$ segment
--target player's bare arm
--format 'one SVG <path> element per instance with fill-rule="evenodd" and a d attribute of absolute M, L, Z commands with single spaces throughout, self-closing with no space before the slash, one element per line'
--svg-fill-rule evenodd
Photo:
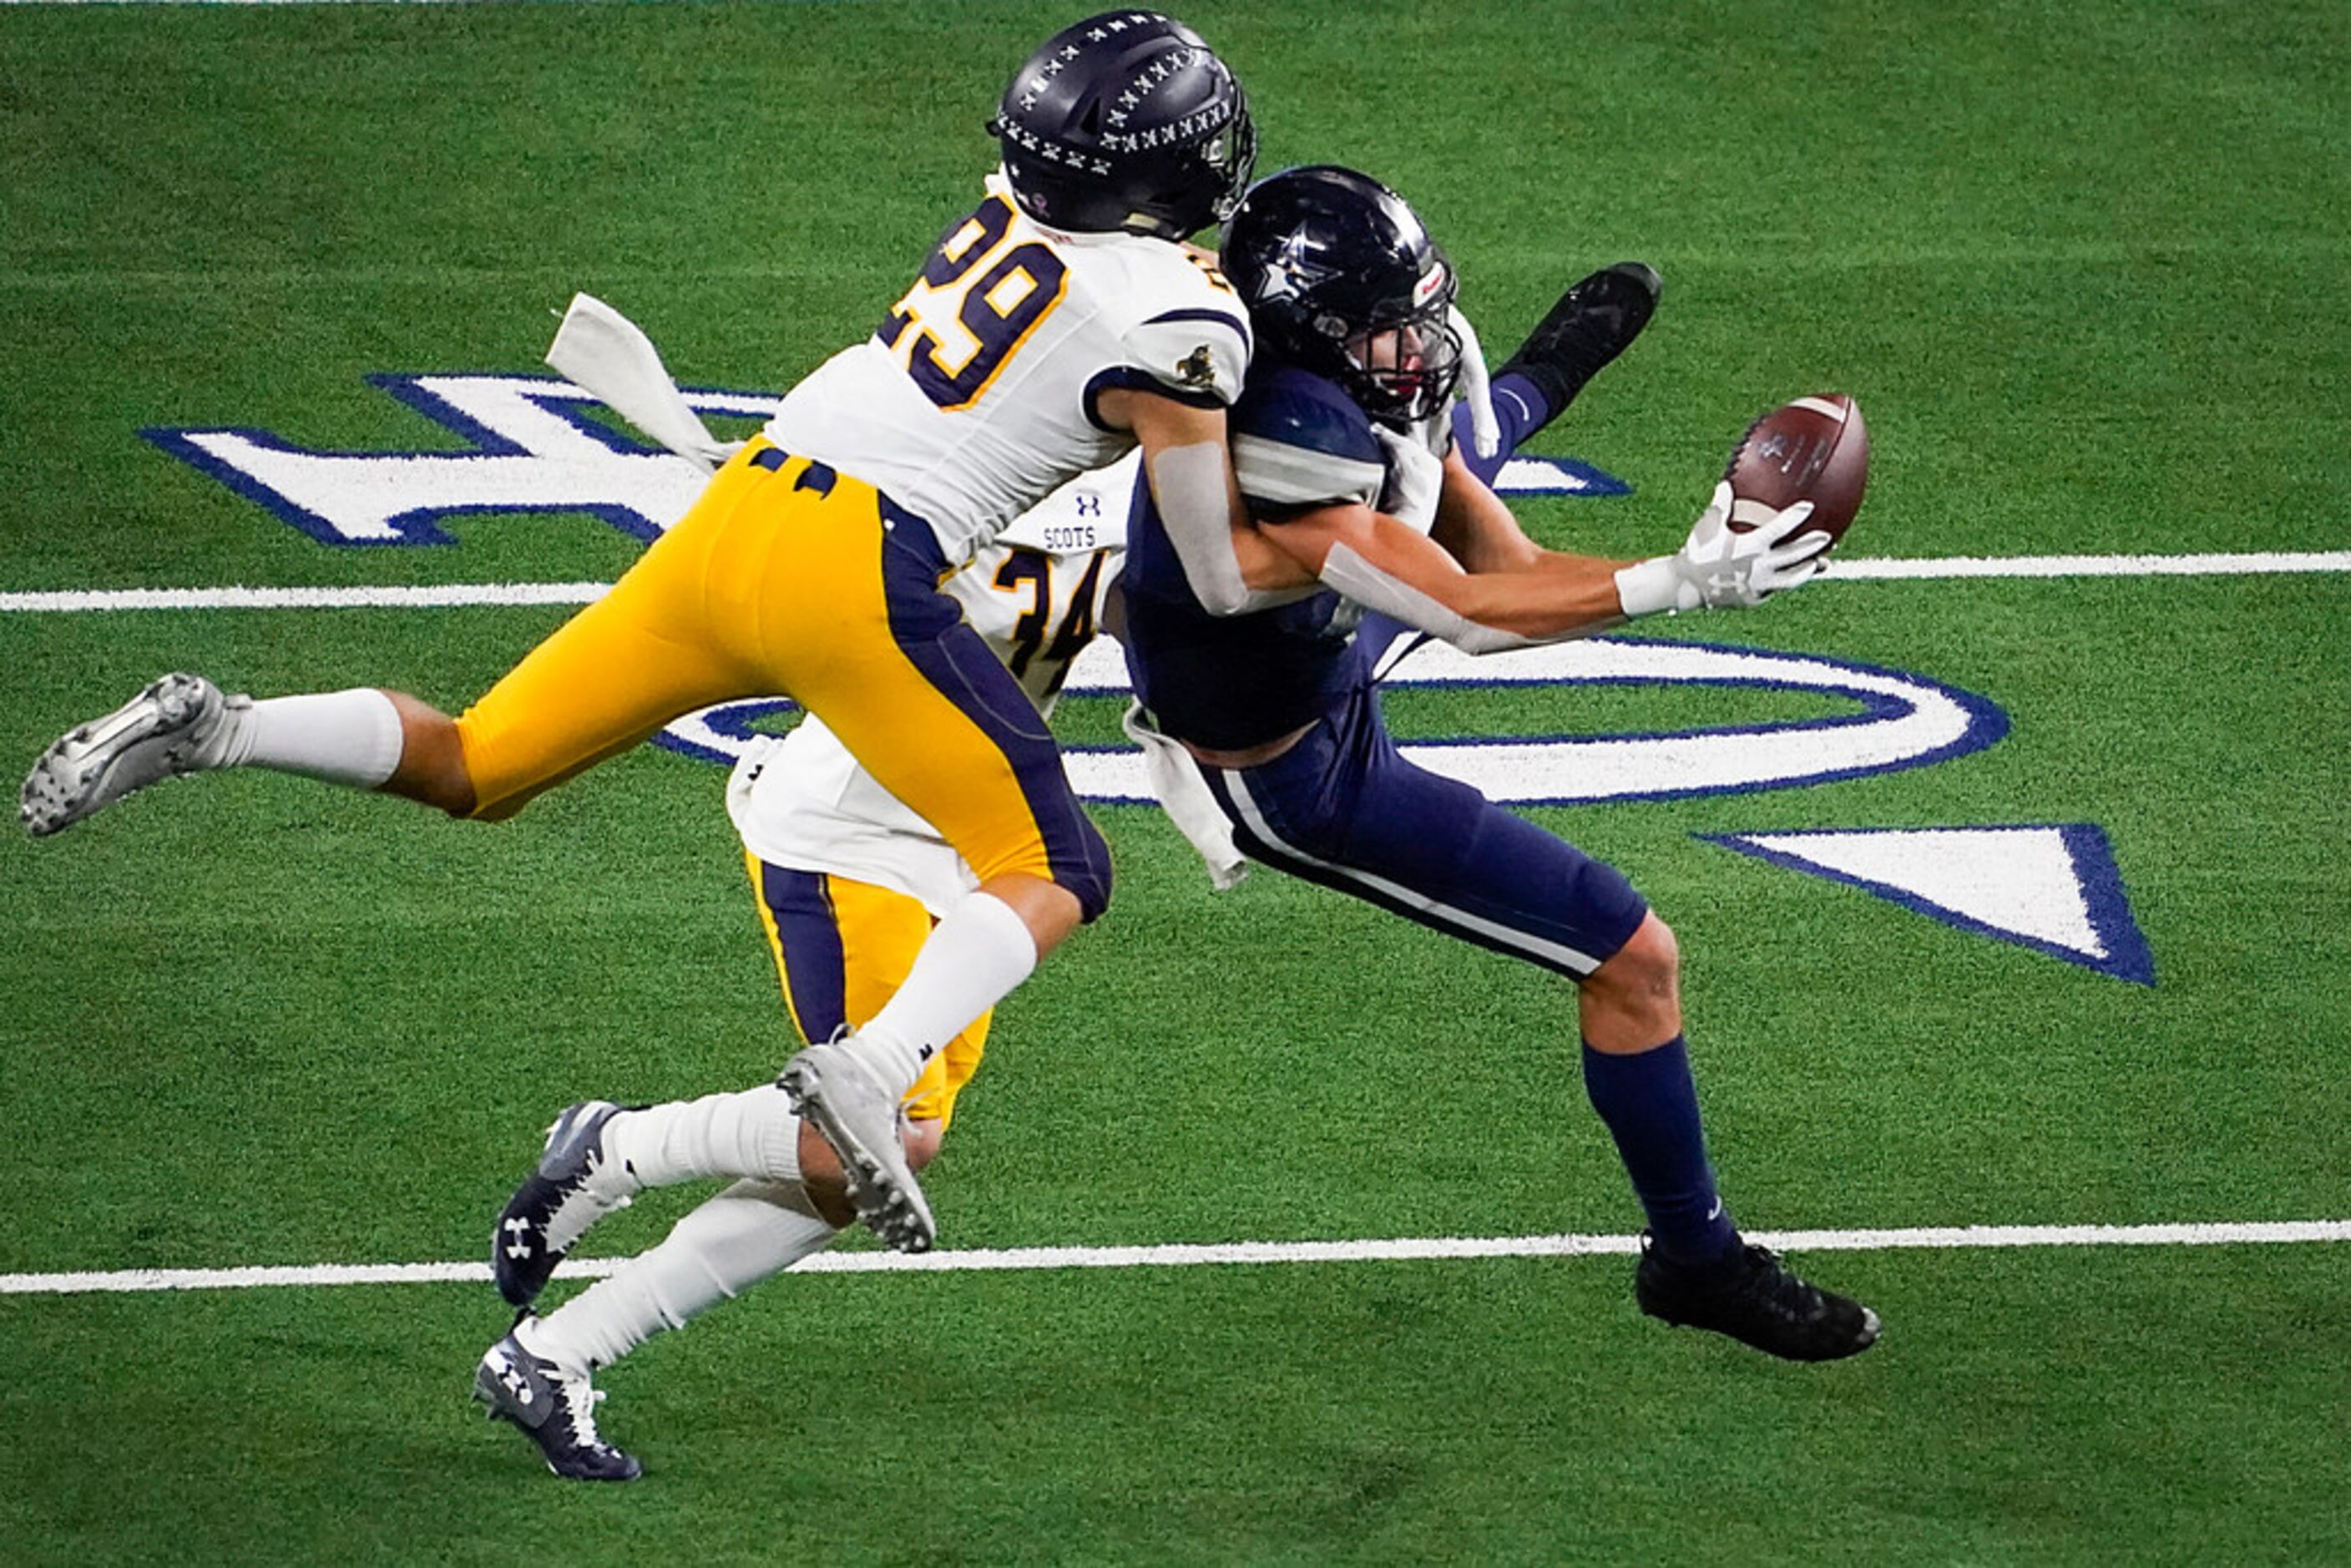
<path fill-rule="evenodd" d="M 1322 581 L 1360 602 L 1474 653 L 1584 635 L 1617 623 L 1625 618 L 1614 583 L 1619 562 L 1594 558 L 1561 557 L 1541 565 L 1476 570 L 1407 522 L 1357 502 L 1313 509 L 1284 522 L 1259 524 L 1263 535 Z"/>
<path fill-rule="evenodd" d="M 1505 503 L 1471 471 L 1457 447 L 1443 459 L 1442 483 L 1430 537 L 1472 573 L 1537 570 L 1551 562 L 1572 564 L 1585 559 L 1547 550 L 1529 538 Z"/>
<path fill-rule="evenodd" d="M 1771 594 L 1810 580 L 1851 510 L 1842 502 L 1816 517 L 1813 501 L 1792 492 L 1735 497 L 1728 481 L 1715 492 L 1679 552 L 1649 559 L 1611 563 L 1623 618 L 1704 608 L 1752 607 Z M 1530 539 L 1504 503 L 1468 467 L 1457 445 L 1441 462 L 1414 443 L 1383 434 L 1401 510 L 1418 504 L 1432 519 L 1429 535 L 1473 572 L 1556 572 L 1585 581 L 1595 558 L 1545 549 Z M 1826 419 L 1792 405 L 1776 415 Z"/>

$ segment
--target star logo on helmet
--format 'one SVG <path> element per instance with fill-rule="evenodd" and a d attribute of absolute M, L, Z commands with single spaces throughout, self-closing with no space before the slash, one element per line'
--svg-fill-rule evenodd
<path fill-rule="evenodd" d="M 1316 261 L 1308 254 L 1314 242 L 1303 232 L 1294 232 L 1283 237 L 1277 254 L 1271 257 L 1259 293 L 1263 299 L 1294 298 L 1318 284 L 1337 276 L 1337 269 Z"/>

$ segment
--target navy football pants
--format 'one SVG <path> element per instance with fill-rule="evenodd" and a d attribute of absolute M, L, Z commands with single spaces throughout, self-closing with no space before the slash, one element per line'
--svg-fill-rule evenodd
<path fill-rule="evenodd" d="M 1489 800 L 1473 789 L 1405 760 L 1384 727 L 1374 686 L 1361 686 L 1283 756 L 1256 768 L 1202 768 L 1245 852 L 1270 866 L 1361 898 L 1444 933 L 1581 978 L 1622 947 L 1646 916 L 1647 904 L 1618 871 Z"/>

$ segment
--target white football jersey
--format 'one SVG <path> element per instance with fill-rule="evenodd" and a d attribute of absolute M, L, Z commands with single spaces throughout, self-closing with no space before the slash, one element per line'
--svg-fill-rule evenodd
<path fill-rule="evenodd" d="M 728 809 L 747 850 L 769 863 L 841 875 L 907 894 L 941 916 L 978 882 L 967 864 L 932 825 L 882 788 L 823 724 L 811 715 L 787 736 L 754 741 L 729 778 Z M 1107 468 L 1081 476 L 1018 518 L 944 585 L 963 604 L 966 616 L 1042 711 L 1050 712 L 1072 661 L 1095 634 L 1123 559 L 1129 504 L 1142 465 L 1137 452 Z"/>
<path fill-rule="evenodd" d="M 1132 434 L 1097 423 L 1095 400 L 1112 388 L 1138 387 L 1206 407 L 1227 407 L 1239 395 L 1252 345 L 1245 308 L 1205 253 L 1159 238 L 1122 233 L 1074 235 L 1040 226 L 1019 209 L 998 172 L 978 209 L 950 229 L 874 337 L 833 357 L 791 390 L 767 427 L 767 437 L 786 451 L 815 458 L 874 486 L 930 523 L 950 561 L 960 565 L 1021 514 L 1082 473 L 1106 466 L 1134 448 Z"/>

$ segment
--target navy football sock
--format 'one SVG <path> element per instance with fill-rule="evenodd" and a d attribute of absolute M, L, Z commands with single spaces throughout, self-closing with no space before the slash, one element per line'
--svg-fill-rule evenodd
<path fill-rule="evenodd" d="M 1453 415 L 1457 444 L 1470 470 L 1481 481 L 1491 486 L 1500 469 L 1520 446 L 1555 417 L 1556 413 L 1531 378 L 1513 371 L 1496 377 L 1491 384 L 1492 401 L 1501 436 L 1495 455 L 1482 458 L 1477 452 L 1467 402 L 1458 405 Z"/>
<path fill-rule="evenodd" d="M 1715 1188 L 1684 1039 L 1678 1035 L 1660 1047 L 1631 1055 L 1603 1053 L 1585 1044 L 1583 1052 L 1583 1075 L 1590 1101 L 1610 1131 L 1647 1218 L 1655 1244 L 1670 1260 L 1686 1263 L 1711 1262 L 1724 1255 L 1737 1240 L 1737 1231 Z"/>

